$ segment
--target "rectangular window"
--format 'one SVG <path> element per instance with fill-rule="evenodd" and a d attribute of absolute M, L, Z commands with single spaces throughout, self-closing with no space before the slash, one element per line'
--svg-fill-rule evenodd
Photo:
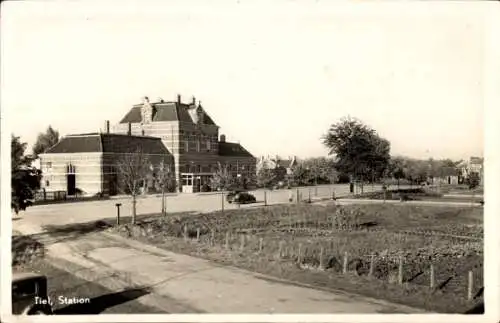
<path fill-rule="evenodd" d="M 189 151 L 189 141 L 186 139 L 184 142 L 184 151 L 187 152 Z"/>
<path fill-rule="evenodd" d="M 200 141 L 199 140 L 195 143 L 197 143 L 197 152 L 200 152 Z"/>
<path fill-rule="evenodd" d="M 211 142 L 209 138 L 206 142 L 206 146 L 208 151 L 212 150 L 211 149 Z"/>

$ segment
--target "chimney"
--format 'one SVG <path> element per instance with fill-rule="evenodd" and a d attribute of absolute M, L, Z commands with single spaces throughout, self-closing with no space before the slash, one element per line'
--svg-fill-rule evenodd
<path fill-rule="evenodd" d="M 132 130 L 131 122 L 128 122 L 128 128 L 127 135 L 131 136 L 131 128 Z"/>
<path fill-rule="evenodd" d="M 158 102 L 163 103 L 164 103 L 164 101 L 160 96 L 158 99 Z"/>
<path fill-rule="evenodd" d="M 225 143 L 226 141 L 226 136 L 223 134 L 220 135 L 220 140 L 218 140 L 222 143 Z"/>
<path fill-rule="evenodd" d="M 110 133 L 110 122 L 111 121 L 107 120 L 105 122 L 105 133 L 108 134 Z"/>
<path fill-rule="evenodd" d="M 195 107 L 196 103 L 196 99 L 194 95 L 192 98 L 192 105 L 194 105 Z"/>
<path fill-rule="evenodd" d="M 181 101 L 181 96 L 179 93 L 177 96 L 177 103 L 179 103 L 180 105 Z"/>

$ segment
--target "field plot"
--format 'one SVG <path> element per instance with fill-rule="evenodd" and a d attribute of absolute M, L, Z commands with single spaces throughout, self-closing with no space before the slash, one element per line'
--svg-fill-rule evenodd
<path fill-rule="evenodd" d="M 133 228 L 127 225 L 111 230 L 175 251 L 193 254 L 255 271 L 326 288 L 340 289 L 390 300 L 439 312 L 462 312 L 483 296 L 483 211 L 481 207 L 464 208 L 427 206 L 378 204 L 374 205 L 322 206 L 311 204 L 307 205 L 283 205 L 264 208 L 252 208 L 204 214 L 172 214 L 164 218 L 152 215 Z"/>

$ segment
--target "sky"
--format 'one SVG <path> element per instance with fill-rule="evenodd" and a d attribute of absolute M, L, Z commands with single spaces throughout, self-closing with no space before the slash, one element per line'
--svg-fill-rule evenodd
<path fill-rule="evenodd" d="M 329 154 L 320 139 L 330 125 L 349 115 L 366 123 L 391 142 L 391 154 L 411 157 L 466 159 L 470 156 L 483 156 L 483 93 L 485 28 L 480 7 L 464 2 L 435 3 L 405 2 L 405 6 L 392 3 L 353 3 L 318 1 L 191 1 L 125 1 L 122 6 L 103 1 L 67 2 L 3 2 L 1 27 L 2 55 L 2 117 L 6 119 L 10 131 L 32 146 L 37 135 L 50 125 L 64 134 L 100 131 L 106 119 L 116 124 L 144 96 L 174 100 L 179 93 L 186 102 L 195 95 L 229 141 L 238 141 L 253 154 L 308 157 Z"/>

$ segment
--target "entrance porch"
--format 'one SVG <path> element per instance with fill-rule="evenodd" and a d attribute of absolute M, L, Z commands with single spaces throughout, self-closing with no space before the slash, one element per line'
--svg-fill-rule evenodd
<path fill-rule="evenodd" d="M 186 193 L 192 193 L 201 192 L 203 187 L 206 185 L 210 186 L 210 180 L 213 176 L 212 173 L 181 173 L 181 192 Z"/>

